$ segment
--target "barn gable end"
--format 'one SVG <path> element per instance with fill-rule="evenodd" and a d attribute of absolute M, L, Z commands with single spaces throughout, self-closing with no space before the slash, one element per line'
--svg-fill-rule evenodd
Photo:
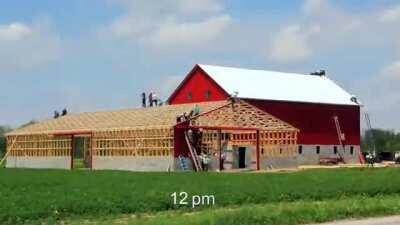
<path fill-rule="evenodd" d="M 186 77 L 171 95 L 168 100 L 169 104 L 174 105 L 172 104 L 194 103 L 198 102 L 215 101 L 225 100 L 229 97 L 229 93 L 228 93 L 218 84 L 203 70 L 197 65 L 189 72 L 189 73 Z"/>

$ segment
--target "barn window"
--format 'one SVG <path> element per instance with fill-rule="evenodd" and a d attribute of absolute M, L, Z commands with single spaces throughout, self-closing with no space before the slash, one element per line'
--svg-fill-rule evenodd
<path fill-rule="evenodd" d="M 211 91 L 209 90 L 208 89 L 205 93 L 205 99 L 209 100 L 210 98 L 211 100 Z"/>
<path fill-rule="evenodd" d="M 352 145 L 350 148 L 350 154 L 353 155 L 354 153 L 354 147 Z"/>
<path fill-rule="evenodd" d="M 188 92 L 187 97 L 188 100 L 192 100 L 193 97 L 192 92 Z"/>
<path fill-rule="evenodd" d="M 302 154 L 303 147 L 304 146 L 300 145 L 298 147 L 298 153 L 301 154 Z"/>
<path fill-rule="evenodd" d="M 264 148 L 261 149 L 261 154 L 264 155 Z"/>
<path fill-rule="evenodd" d="M 333 151 L 334 149 L 334 154 L 337 154 L 337 146 L 334 146 L 334 148 Z"/>
<path fill-rule="evenodd" d="M 320 146 L 316 146 L 316 154 L 320 154 Z"/>

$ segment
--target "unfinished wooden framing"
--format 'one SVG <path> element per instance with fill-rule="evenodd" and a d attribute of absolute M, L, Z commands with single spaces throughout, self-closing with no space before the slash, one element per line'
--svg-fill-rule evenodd
<path fill-rule="evenodd" d="M 239 129 L 243 130 L 247 129 L 252 130 L 256 129 L 260 130 L 269 131 L 298 131 L 297 129 L 283 121 L 257 108 L 242 100 L 234 100 L 220 107 L 201 114 L 191 119 L 191 126 L 196 127 L 210 127 L 225 129 Z"/>
<path fill-rule="evenodd" d="M 259 132 L 259 137 L 260 153 L 261 157 L 267 158 L 274 157 L 288 157 L 297 155 L 297 132 L 293 131 L 273 131 L 271 132 L 267 131 Z M 251 145 L 256 146 L 257 142 L 257 131 L 234 131 L 230 130 L 226 131 L 222 130 L 221 141 L 223 144 L 238 145 L 236 146 Z M 218 153 L 218 130 L 206 130 L 202 132 L 202 136 L 201 143 L 202 143 L 201 150 L 213 154 Z"/>
<path fill-rule="evenodd" d="M 191 126 L 197 128 L 204 128 L 202 135 L 202 150 L 212 153 L 218 152 L 218 142 L 228 142 L 232 145 L 251 145 L 260 147 L 260 157 L 288 157 L 297 155 L 297 136 L 298 130 L 292 126 L 253 106 L 241 100 L 238 100 L 222 106 L 217 109 L 206 112 L 196 117 L 191 120 Z M 221 139 L 218 138 L 218 131 L 222 131 Z"/>
<path fill-rule="evenodd" d="M 132 157 L 149 156 L 169 156 L 173 154 L 173 128 L 155 128 L 153 129 L 120 130 L 104 131 L 98 131 L 93 133 L 93 156 L 128 156 Z"/>
<path fill-rule="evenodd" d="M 72 144 L 71 143 L 71 139 L 67 136 L 40 135 L 20 135 L 16 136 L 7 136 L 7 148 L 8 156 L 21 157 L 42 157 L 65 156 L 69 156 L 71 153 Z"/>
<path fill-rule="evenodd" d="M 93 156 L 166 156 L 172 155 L 173 149 L 173 129 L 169 128 L 158 128 L 156 129 L 115 130 L 96 131 L 90 136 L 91 143 L 85 143 L 91 150 Z M 20 135 L 16 136 L 7 136 L 7 145 L 10 146 L 7 150 L 9 152 L 8 156 L 39 157 L 62 156 L 71 156 L 71 152 L 73 139 L 73 135 Z"/>
<path fill-rule="evenodd" d="M 92 114 L 84 113 L 63 118 L 51 120 L 14 131 L 7 135 L 8 156 L 19 157 L 38 157 L 69 156 L 73 159 L 74 136 L 86 135 L 90 143 L 86 143 L 92 157 L 112 157 L 116 156 L 131 157 L 158 157 L 173 156 L 174 146 L 174 126 L 179 126 L 183 124 L 176 124 L 176 117 L 190 111 L 197 105 L 202 109 L 202 113 L 191 118 L 189 122 L 185 125 L 187 129 L 193 128 L 202 130 L 201 149 L 214 154 L 221 154 L 221 147 L 227 143 L 234 145 L 257 145 L 257 160 L 261 157 L 288 157 L 296 154 L 298 129 L 249 104 L 241 101 L 226 101 L 185 105 L 158 107 L 152 109 L 126 110 Z"/>

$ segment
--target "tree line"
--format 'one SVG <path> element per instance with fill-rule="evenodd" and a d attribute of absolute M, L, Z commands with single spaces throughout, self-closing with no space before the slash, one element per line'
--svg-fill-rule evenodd
<path fill-rule="evenodd" d="M 400 151 L 400 133 L 398 133 L 392 130 L 376 129 L 371 129 L 366 131 L 362 137 L 362 142 L 361 146 L 363 151 L 366 152 L 371 152 L 375 149 L 377 153 L 382 152 L 393 152 Z"/>
<path fill-rule="evenodd" d="M 9 132 L 10 130 L 11 132 L 11 128 L 7 126 L 0 126 L 0 158 L 2 158 L 5 153 L 6 149 L 6 142 L 5 133 Z"/>

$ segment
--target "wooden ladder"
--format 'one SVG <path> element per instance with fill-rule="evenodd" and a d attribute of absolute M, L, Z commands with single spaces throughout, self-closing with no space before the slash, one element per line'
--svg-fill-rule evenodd
<path fill-rule="evenodd" d="M 346 134 L 342 133 L 339 121 L 338 116 L 333 116 L 335 124 L 338 137 L 339 141 L 339 143 L 342 147 L 344 153 L 345 149 L 345 144 L 344 146 L 343 141 L 345 141 L 345 135 Z M 339 150 L 338 153 L 338 154 L 342 162 L 344 162 L 344 159 Z"/>
<path fill-rule="evenodd" d="M 194 166 L 196 171 L 202 171 L 202 169 L 201 164 L 197 155 L 197 153 L 195 149 L 190 141 L 189 137 L 188 132 L 185 132 L 185 139 L 188 146 L 193 163 Z"/>

